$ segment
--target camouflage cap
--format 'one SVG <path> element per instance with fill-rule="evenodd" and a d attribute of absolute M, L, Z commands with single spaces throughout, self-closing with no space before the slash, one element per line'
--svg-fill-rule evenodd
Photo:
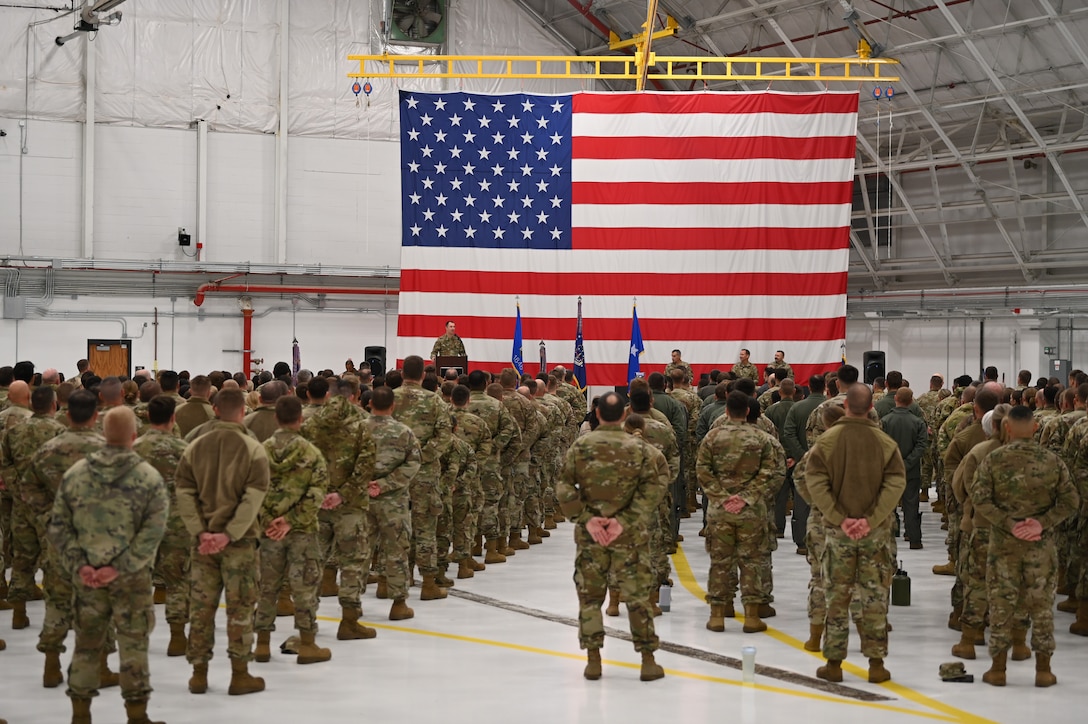
<path fill-rule="evenodd" d="M 942 681 L 963 681 L 967 675 L 964 663 L 959 662 L 942 663 L 939 667 L 939 674 Z"/>

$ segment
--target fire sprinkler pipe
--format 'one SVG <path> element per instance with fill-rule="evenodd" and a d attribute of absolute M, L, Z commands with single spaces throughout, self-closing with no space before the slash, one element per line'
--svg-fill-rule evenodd
<path fill-rule="evenodd" d="M 198 288 L 194 297 L 194 304 L 201 307 L 208 293 L 271 294 L 312 294 L 345 295 L 398 296 L 399 291 L 395 290 L 315 286 L 259 285 L 227 285 L 214 282 L 203 284 Z"/>

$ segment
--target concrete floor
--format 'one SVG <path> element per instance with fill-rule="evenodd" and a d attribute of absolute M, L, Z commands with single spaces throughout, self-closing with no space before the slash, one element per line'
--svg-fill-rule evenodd
<path fill-rule="evenodd" d="M 289 656 L 274 654 L 272 662 L 250 666 L 268 682 L 266 692 L 239 698 L 226 695 L 229 673 L 222 616 L 208 694 L 194 697 L 185 688 L 190 671 L 183 658 L 166 658 L 167 629 L 163 620 L 152 636 L 152 717 L 170 722 L 230 722 L 234 724 L 385 721 L 500 722 L 757 722 L 764 724 L 936 721 L 963 722 L 1017 722 L 1045 716 L 1048 723 L 1083 721 L 1088 699 L 1088 640 L 1068 634 L 1069 614 L 1056 613 L 1058 648 L 1053 661 L 1059 685 L 1048 690 L 1034 689 L 1032 662 L 1009 663 L 1009 685 L 1001 690 L 980 683 L 989 662 L 981 646 L 979 660 L 965 663 L 976 684 L 942 683 L 937 674 L 939 663 L 955 660 L 948 651 L 959 635 L 946 628 L 952 578 L 931 575 L 930 567 L 945 560 L 939 521 L 923 503 L 924 551 L 899 550 L 912 581 L 912 606 L 891 608 L 892 634 L 887 665 L 894 679 L 884 685 L 869 685 L 855 635 L 842 689 L 832 691 L 813 676 L 822 658 L 801 649 L 808 631 L 805 607 L 808 566 L 788 540 L 775 555 L 775 605 L 779 613 L 766 633 L 743 635 L 740 620 L 727 620 L 727 632 L 715 634 L 704 629 L 709 607 L 702 601 L 708 562 L 698 534 L 698 516 L 682 522 L 686 541 L 674 559 L 673 609 L 656 621 L 664 649 L 657 657 L 668 673 L 664 680 L 645 684 L 638 680 L 638 656 L 628 642 L 610 636 L 604 650 L 604 678 L 594 683 L 581 678 L 584 659 L 573 626 L 577 610 L 572 580 L 574 549 L 571 524 L 562 524 L 549 540 L 458 585 L 445 601 L 421 602 L 414 591 L 416 619 L 394 625 L 387 620 L 388 602 L 375 600 L 373 586 L 364 601 L 364 619 L 380 631 L 374 641 L 340 642 L 333 637 L 340 610 L 323 598 L 320 643 L 333 649 L 332 662 L 301 667 Z M 12 632 L 9 612 L 0 613 L 0 635 L 9 645 L 0 655 L 0 716 L 13 723 L 66 722 L 70 711 L 64 688 L 41 688 L 42 656 L 34 648 L 42 616 L 41 602 L 29 605 L 32 628 Z M 118 689 L 108 689 L 92 704 L 96 723 L 125 721 Z M 743 646 L 756 646 L 759 671 L 754 684 L 744 684 L 736 664 Z M 290 619 L 282 618 L 273 643 L 286 637 Z M 607 619 L 605 624 L 625 633 L 627 618 Z"/>

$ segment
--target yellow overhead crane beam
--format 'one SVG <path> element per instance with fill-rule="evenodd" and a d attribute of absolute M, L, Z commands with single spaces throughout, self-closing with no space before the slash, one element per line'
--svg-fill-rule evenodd
<path fill-rule="evenodd" d="M 645 31 L 634 35 L 629 39 L 623 39 L 613 31 L 609 31 L 609 48 L 612 50 L 618 50 L 628 47 L 638 45 L 644 42 L 646 35 Z M 673 36 L 679 28 L 679 23 L 673 16 L 667 15 L 665 27 L 662 30 L 656 31 L 651 35 L 654 40 Z"/>
<path fill-rule="evenodd" d="M 641 56 L 466 56 L 449 55 L 404 56 L 386 55 L 348 55 L 347 60 L 359 63 L 358 70 L 347 74 L 351 78 L 384 79 L 582 79 L 639 80 Z M 886 58 L 795 58 L 751 56 L 722 57 L 661 56 L 651 52 L 646 65 L 656 71 L 649 76 L 654 80 L 783 82 L 788 81 L 857 82 L 875 81 L 896 83 L 899 76 L 882 74 L 883 66 L 898 65 L 898 60 Z"/>

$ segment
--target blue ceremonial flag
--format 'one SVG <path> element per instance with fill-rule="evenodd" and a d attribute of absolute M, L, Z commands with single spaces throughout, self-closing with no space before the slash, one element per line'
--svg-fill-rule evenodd
<path fill-rule="evenodd" d="M 573 373 L 579 389 L 585 389 L 586 385 L 586 370 L 583 337 L 582 300 L 579 296 L 578 301 L 577 326 L 574 354 Z"/>
<path fill-rule="evenodd" d="M 513 342 L 511 359 L 513 367 L 517 370 L 519 374 L 523 374 L 524 370 L 522 348 L 522 323 L 520 309 L 520 303 L 517 306 L 517 314 Z"/>
<path fill-rule="evenodd" d="M 644 346 L 640 329 L 637 312 L 637 308 L 633 305 L 633 311 L 631 337 L 627 375 L 628 384 L 633 379 L 641 377 L 639 356 L 644 352 Z"/>

